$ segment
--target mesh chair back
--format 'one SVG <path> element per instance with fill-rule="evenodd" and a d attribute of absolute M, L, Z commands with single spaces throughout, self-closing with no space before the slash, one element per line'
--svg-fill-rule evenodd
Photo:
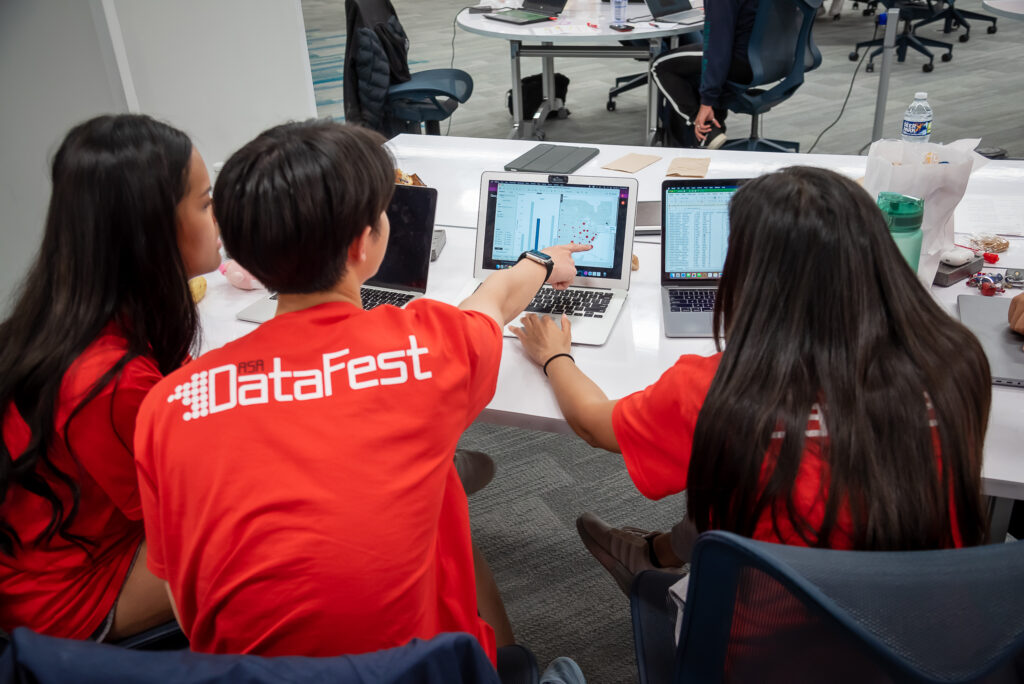
<path fill-rule="evenodd" d="M 976 681 L 1020 681 L 1015 665 L 1024 655 L 1024 544 L 995 545 L 968 549 L 919 552 L 857 552 L 799 548 L 753 541 L 724 532 L 703 534 L 695 548 L 682 636 L 676 656 L 675 681 L 799 681 L 803 680 L 959 682 Z"/>

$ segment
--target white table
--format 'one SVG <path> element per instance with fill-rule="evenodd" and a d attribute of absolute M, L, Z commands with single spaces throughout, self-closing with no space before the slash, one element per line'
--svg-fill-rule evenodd
<path fill-rule="evenodd" d="M 661 51 L 661 39 L 701 30 L 703 25 L 685 26 L 664 22 L 637 21 L 631 32 L 618 32 L 607 27 L 611 24 L 611 3 L 598 0 L 571 0 L 557 20 L 524 25 L 518 25 L 489 19 L 483 14 L 473 14 L 464 9 L 457 17 L 458 26 L 469 32 L 508 41 L 510 51 L 513 124 L 509 138 L 533 137 L 544 140 L 543 126 L 550 112 L 554 111 L 564 118 L 567 114 L 563 103 L 556 98 L 554 80 L 554 57 L 610 58 L 641 58 L 650 60 Z M 543 101 L 535 113 L 524 113 L 520 59 L 525 56 L 542 58 Z M 657 130 L 657 91 L 649 78 L 647 112 L 648 142 L 652 142 Z M 627 9 L 627 17 L 636 17 L 647 12 L 645 7 L 633 5 Z M 642 47 L 621 45 L 623 40 L 647 40 L 649 45 Z M 529 126 L 525 119 L 531 115 Z"/>
<path fill-rule="evenodd" d="M 983 9 L 1002 17 L 1019 20 L 1024 20 L 1024 0 L 982 0 Z"/>
<path fill-rule="evenodd" d="M 388 143 L 405 171 L 416 173 L 439 190 L 437 225 L 447 229 L 447 244 L 439 260 L 431 266 L 427 296 L 455 304 L 471 275 L 480 171 L 497 168 L 532 145 L 529 141 L 436 138 L 431 136 L 401 135 Z M 633 247 L 640 261 L 640 270 L 633 273 L 629 296 L 608 343 L 601 347 L 573 347 L 577 363 L 611 397 L 621 397 L 654 382 L 681 354 L 712 354 L 714 349 L 711 339 L 666 339 L 662 331 L 659 276 L 660 254 L 656 238 L 638 238 Z M 554 432 L 571 432 L 542 373 L 525 357 L 517 341 L 506 338 L 495 396 L 479 419 L 488 422 Z M 957 231 L 1024 232 L 1024 161 L 991 162 L 973 175 L 957 214 Z M 984 456 L 983 485 L 986 494 L 1004 499 L 1024 499 L 1024 390 L 995 387 Z M 799 164 L 831 168 L 854 179 L 863 175 L 866 158 L 853 156 L 777 154 L 750 152 L 710 151 L 693 155 L 712 157 L 708 177 L 748 177 L 785 166 Z M 217 274 L 211 275 L 207 298 L 200 304 L 207 350 L 251 331 L 254 326 L 234 320 L 235 312 L 266 293 L 236 291 Z M 691 150 L 660 149 L 664 159 L 639 173 L 641 199 L 656 199 L 669 158 L 695 153 Z M 608 176 L 624 175 L 598 169 L 600 164 L 632 151 L 650 152 L 650 148 L 600 145 L 601 154 L 582 171 Z M 933 288 L 933 295 L 952 312 L 958 294 L 976 292 L 960 284 L 947 288 Z M 1003 257 L 1003 264 L 1024 267 L 1024 240 L 1018 240 Z"/>

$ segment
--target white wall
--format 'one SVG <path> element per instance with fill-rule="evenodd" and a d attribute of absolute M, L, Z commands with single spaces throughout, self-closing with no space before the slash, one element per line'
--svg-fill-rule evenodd
<path fill-rule="evenodd" d="M 163 119 L 189 133 L 209 166 L 225 160 L 229 154 L 263 130 L 278 123 L 316 117 L 316 107 L 299 0 L 112 0 L 123 37 L 125 52 L 140 111 Z"/>
<path fill-rule="evenodd" d="M 49 163 L 63 136 L 71 126 L 101 112 L 126 112 L 126 104 L 120 83 L 111 72 L 113 60 L 108 37 L 102 42 L 99 37 L 107 32 L 105 21 L 97 3 L 54 0 L 0 0 L 0 317 L 7 311 L 9 296 L 21 280 L 40 243 L 49 195 Z"/>
<path fill-rule="evenodd" d="M 161 118 L 190 134 L 209 166 L 220 161 L 259 132 L 278 123 L 317 116 L 299 0 L 0 0 L 0 317 L 6 314 L 9 298 L 39 246 L 49 194 L 48 165 L 57 146 L 70 126 L 101 113 L 137 111 Z"/>

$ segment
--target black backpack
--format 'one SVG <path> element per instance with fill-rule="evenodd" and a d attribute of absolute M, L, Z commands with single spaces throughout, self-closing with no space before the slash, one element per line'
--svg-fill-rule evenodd
<path fill-rule="evenodd" d="M 535 74 L 521 79 L 523 98 L 523 117 L 529 119 L 541 104 L 543 97 L 542 74 Z M 554 73 L 555 85 L 555 96 L 565 104 L 570 79 L 561 73 Z M 510 115 L 513 114 L 512 93 L 511 89 L 506 92 L 506 102 Z M 549 112 L 548 118 L 558 115 L 556 111 Z"/>

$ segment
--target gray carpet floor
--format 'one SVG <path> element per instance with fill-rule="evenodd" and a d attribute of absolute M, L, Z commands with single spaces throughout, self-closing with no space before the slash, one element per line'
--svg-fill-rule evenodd
<path fill-rule="evenodd" d="M 683 495 L 652 503 L 637 494 L 619 456 L 594 449 L 574 437 L 477 424 L 466 433 L 461 446 L 490 452 L 499 467 L 493 483 L 469 499 L 475 540 L 493 568 L 518 640 L 532 648 L 542 665 L 562 654 L 577 659 L 590 681 L 600 684 L 636 681 L 628 601 L 579 541 L 573 521 L 584 510 L 594 511 L 613 524 L 666 529 L 686 512 Z M 1024 23 L 1000 18 L 996 35 L 985 34 L 984 23 L 976 23 L 968 44 L 955 41 L 952 62 L 936 62 L 932 74 L 921 72 L 922 59 L 913 54 L 893 69 L 884 133 L 895 138 L 905 109 L 918 89 L 927 91 L 935 113 L 933 141 L 947 142 L 966 137 L 982 137 L 985 145 L 1005 148 L 1011 156 L 1024 157 L 1024 116 L 1020 115 L 1024 85 Z M 475 93 L 450 119 L 450 135 L 505 138 L 511 121 L 504 101 L 510 78 L 506 43 L 453 29 L 453 18 L 460 8 L 475 3 L 456 0 L 392 0 L 411 40 L 410 61 L 413 71 L 455 65 L 474 77 Z M 824 16 L 817 21 L 813 33 L 824 61 L 793 97 L 762 118 L 767 136 L 801 142 L 801 151 L 808 151 L 816 136 L 838 116 L 858 64 L 847 59 L 855 42 L 872 37 L 874 19 L 862 16 L 850 1 L 838 22 Z M 548 140 L 576 142 L 643 144 L 645 93 L 641 89 L 619 97 L 616 112 L 606 112 L 605 103 L 613 77 L 643 70 L 640 64 L 626 60 L 559 59 L 555 69 L 571 78 L 567 103 L 572 115 L 547 126 Z M 344 0 L 302 0 L 319 115 L 343 119 L 342 74 L 345 39 Z M 814 152 L 855 154 L 870 140 L 879 72 L 868 73 L 859 68 L 843 117 L 821 140 Z M 749 129 L 749 117 L 733 116 L 728 119 L 731 135 L 740 136 Z M 958 0 L 958 7 L 980 11 L 980 0 Z M 524 60 L 523 75 L 540 71 L 537 60 Z M 941 30 L 932 26 L 921 34 L 942 39 Z"/>
<path fill-rule="evenodd" d="M 518 641 L 529 646 L 543 665 L 560 654 L 575 658 L 591 682 L 628 682 L 636 679 L 628 601 L 608 574 L 583 547 L 575 530 L 575 518 L 586 509 L 595 512 L 614 525 L 634 524 L 665 531 L 685 514 L 685 498 L 681 494 L 658 502 L 647 501 L 634 489 L 619 455 L 591 447 L 577 437 L 476 424 L 465 435 L 460 446 L 488 452 L 497 462 L 497 474 L 490 485 L 469 498 L 474 539 L 490 564 L 504 599 Z"/>

